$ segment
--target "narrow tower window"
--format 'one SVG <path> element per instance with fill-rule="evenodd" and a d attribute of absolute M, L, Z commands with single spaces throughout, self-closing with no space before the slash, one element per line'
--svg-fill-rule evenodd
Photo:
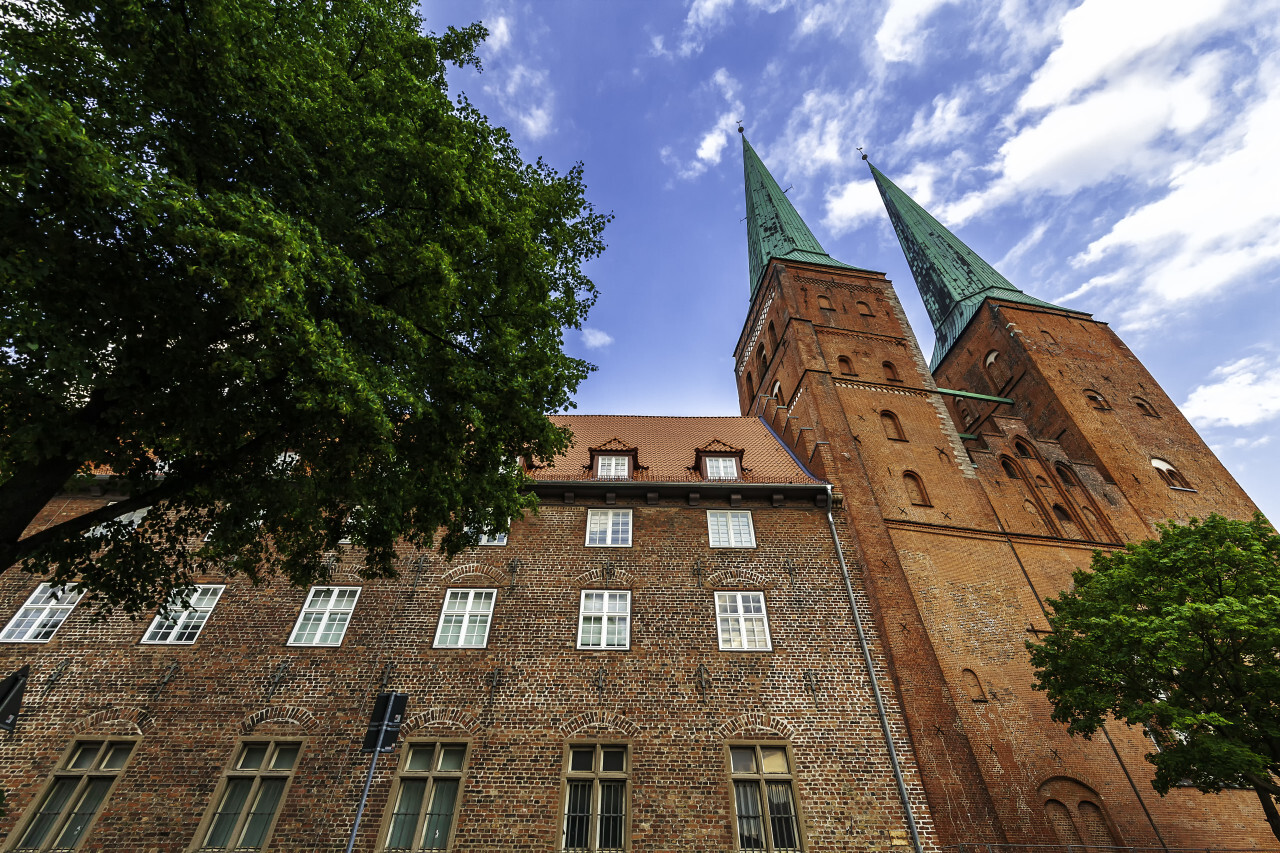
<path fill-rule="evenodd" d="M 837 358 L 839 372 L 844 375 L 853 375 L 852 365 L 850 359 L 844 356 L 841 356 Z"/>
<path fill-rule="evenodd" d="M 882 366 L 885 379 L 890 382 L 900 382 L 901 380 L 897 370 L 893 363 L 889 361 L 883 361 Z"/>
<path fill-rule="evenodd" d="M 887 438 L 894 441 L 906 441 L 905 435 L 899 420 L 893 412 L 886 410 L 880 414 L 883 429 Z"/>
<path fill-rule="evenodd" d="M 1029 446 L 1021 441 L 1015 441 L 1015 448 L 1018 456 L 1022 458 L 1035 458 Z"/>
<path fill-rule="evenodd" d="M 757 366 L 763 378 L 763 376 L 767 370 L 768 360 L 763 342 L 757 346 L 756 355 Z"/>
<path fill-rule="evenodd" d="M 1021 478 L 1014 463 L 1009 458 L 1001 458 L 1001 465 L 1008 478 L 1013 479 L 1021 479 Z"/>
<path fill-rule="evenodd" d="M 874 312 L 868 303 L 864 301 L 857 301 L 856 305 L 858 312 L 861 316 L 868 316 L 866 317 L 874 316 Z"/>
<path fill-rule="evenodd" d="M 823 295 L 819 295 L 817 298 L 817 303 L 820 310 L 833 310 L 833 306 L 829 298 Z"/>
<path fill-rule="evenodd" d="M 745 386 L 748 393 L 748 397 L 754 405 L 754 400 L 755 392 L 752 374 L 748 371 L 745 375 Z"/>
<path fill-rule="evenodd" d="M 1076 482 L 1074 474 L 1062 463 L 1058 463 L 1054 468 L 1060 481 L 1066 486 L 1070 488 L 1075 486 Z"/>
<path fill-rule="evenodd" d="M 774 324 L 771 320 L 768 326 L 768 336 L 770 348 L 776 351 L 778 346 L 778 338 Z"/>
<path fill-rule="evenodd" d="M 1131 399 L 1144 416 L 1159 418 L 1160 417 L 1152 405 L 1147 401 L 1140 397 L 1134 396 Z"/>
<path fill-rule="evenodd" d="M 986 703 L 988 700 L 979 678 L 973 670 L 967 668 L 962 670 L 961 674 L 964 688 L 967 695 L 970 700 L 975 703 Z"/>
<path fill-rule="evenodd" d="M 1108 410 L 1111 408 L 1104 396 L 1099 392 L 1093 389 L 1085 389 L 1083 393 L 1089 401 L 1090 406 L 1098 410 Z"/>
<path fill-rule="evenodd" d="M 913 472 L 904 472 L 903 479 L 904 488 L 911 503 L 918 506 L 931 506 L 926 490 L 920 477 Z"/>
<path fill-rule="evenodd" d="M 1173 465 L 1162 459 L 1156 458 L 1152 458 L 1151 463 L 1158 473 L 1168 486 L 1175 488 L 1191 490 L 1192 488 L 1188 481 Z"/>

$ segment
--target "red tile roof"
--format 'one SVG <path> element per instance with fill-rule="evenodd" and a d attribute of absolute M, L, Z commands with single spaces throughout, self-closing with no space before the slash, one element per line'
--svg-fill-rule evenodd
<path fill-rule="evenodd" d="M 555 415 L 550 418 L 556 424 L 568 427 L 574 434 L 573 445 L 566 454 L 531 470 L 529 475 L 539 481 L 580 481 L 596 479 L 591 463 L 591 450 L 614 451 L 635 448 L 637 465 L 630 480 L 656 482 L 701 482 L 705 480 L 697 466 L 698 452 L 731 455 L 741 452 L 741 482 L 753 484 L 817 484 L 824 483 L 809 474 L 760 419 L 752 417 L 685 417 L 606 415 Z"/>

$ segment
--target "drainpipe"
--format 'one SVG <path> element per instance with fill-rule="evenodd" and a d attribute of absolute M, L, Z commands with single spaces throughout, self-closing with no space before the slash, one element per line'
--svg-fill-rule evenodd
<path fill-rule="evenodd" d="M 904 810 L 912 844 L 916 853 L 923 853 L 916 822 L 893 741 L 884 703 L 875 673 L 873 660 L 864 628 L 859 614 L 849 573 L 832 515 L 833 487 L 827 484 L 827 518 L 860 645 L 870 682 L 896 785 Z"/>

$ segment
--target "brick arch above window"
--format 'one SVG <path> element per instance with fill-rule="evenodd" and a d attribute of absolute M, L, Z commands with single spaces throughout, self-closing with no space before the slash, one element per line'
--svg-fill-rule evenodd
<path fill-rule="evenodd" d="M 922 479 L 917 473 L 907 470 L 902 476 L 904 489 L 911 504 L 918 506 L 932 506 Z"/>
<path fill-rule="evenodd" d="M 907 440 L 900 421 L 894 412 L 886 409 L 880 413 L 880 419 L 885 435 L 889 440 L 905 442 Z"/>

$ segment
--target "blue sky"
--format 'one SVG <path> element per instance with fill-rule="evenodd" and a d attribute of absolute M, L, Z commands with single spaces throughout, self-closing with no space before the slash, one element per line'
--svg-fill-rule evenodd
<path fill-rule="evenodd" d="M 863 146 L 877 166 L 1025 292 L 1093 314 L 1116 329 L 1269 517 L 1280 516 L 1280 155 L 1280 18 L 1274 1 L 1180 0 L 1052 2 L 949 0 L 691 0 L 576 0 L 425 0 L 421 6 L 430 30 L 482 20 L 492 33 L 481 52 L 484 72 L 454 71 L 450 84 L 511 133 L 527 160 L 541 157 L 562 171 L 582 160 L 591 201 L 617 216 L 605 234 L 610 249 L 588 269 L 602 293 L 585 330 L 568 335 L 567 350 L 599 366 L 578 394 L 578 413 L 738 414 L 731 355 L 749 305 L 741 161 L 736 120 L 828 252 L 845 263 L 885 271 L 894 282 L 927 358 L 933 335 L 908 269 L 856 147 Z"/>

